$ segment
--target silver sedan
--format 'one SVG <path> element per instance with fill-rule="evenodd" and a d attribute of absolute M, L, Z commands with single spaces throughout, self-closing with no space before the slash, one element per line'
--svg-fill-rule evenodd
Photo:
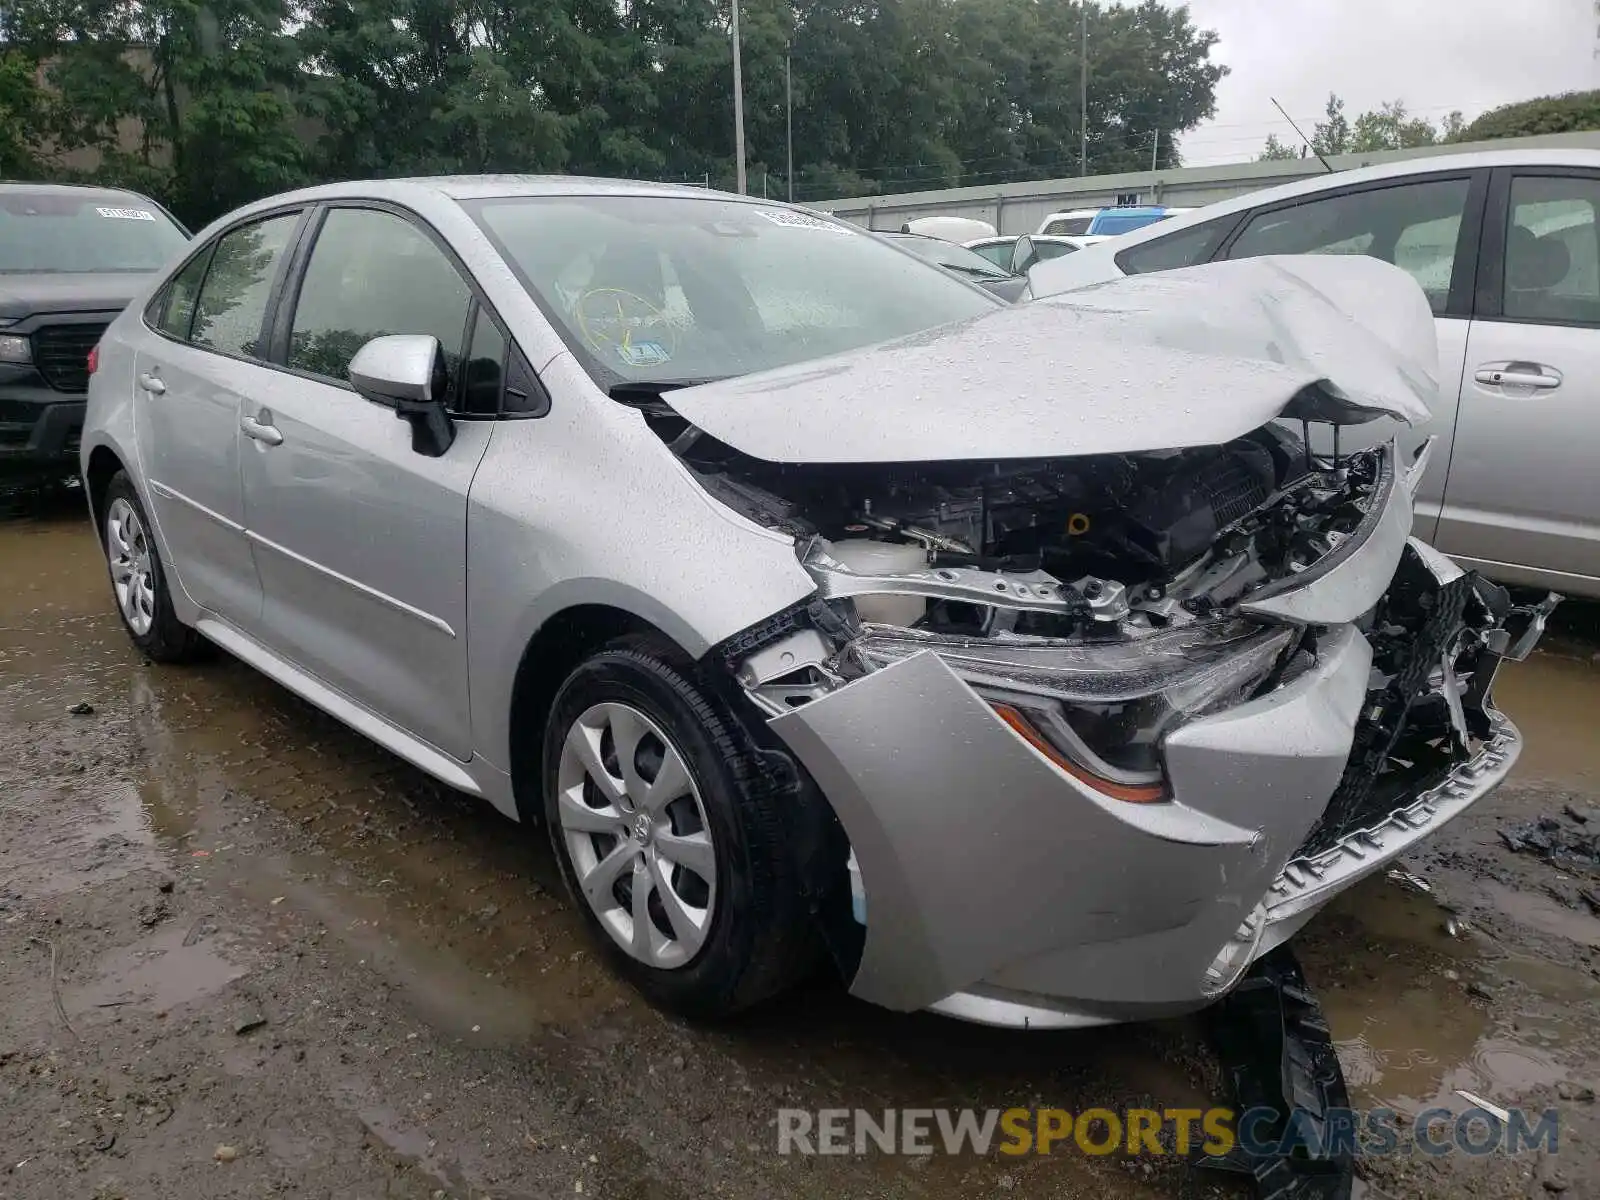
<path fill-rule="evenodd" d="M 81 468 L 127 633 L 150 659 L 175 663 L 218 645 L 439 779 L 547 832 L 575 903 L 618 968 L 659 1004 L 714 1015 L 757 1002 L 827 959 L 862 998 L 1015 1027 L 1082 1025 L 1186 1011 L 1210 1002 L 1332 896 L 1483 796 L 1509 771 L 1520 742 L 1489 696 L 1497 663 L 1527 651 L 1544 618 L 1408 537 L 1421 462 L 1386 446 L 1316 455 L 1282 421 L 1323 428 L 1425 417 L 1439 377 L 1426 298 L 1399 270 L 1367 260 L 1266 259 L 1148 277 L 1020 308 L 833 219 L 756 199 L 576 178 L 469 178 L 335 185 L 264 200 L 214 223 L 112 324 L 94 354 Z"/>

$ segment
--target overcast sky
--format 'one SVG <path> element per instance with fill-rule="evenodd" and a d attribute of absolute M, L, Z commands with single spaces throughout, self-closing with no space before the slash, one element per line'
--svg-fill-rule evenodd
<path fill-rule="evenodd" d="M 1212 58 L 1232 68 L 1217 90 L 1217 116 L 1181 139 L 1185 165 L 1252 160 L 1271 131 L 1286 141 L 1297 140 L 1271 105 L 1275 96 L 1309 135 L 1332 90 L 1343 96 L 1350 118 L 1387 100 L 1402 99 L 1413 113 L 1437 121 L 1457 107 L 1469 118 L 1506 102 L 1564 91 L 1600 87 L 1596 0 L 1187 0 L 1195 25 L 1219 33 Z"/>

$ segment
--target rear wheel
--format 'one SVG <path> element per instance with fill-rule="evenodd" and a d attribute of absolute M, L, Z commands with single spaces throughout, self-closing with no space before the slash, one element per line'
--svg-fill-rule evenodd
<path fill-rule="evenodd" d="M 205 644 L 199 634 L 178 620 L 170 598 L 166 576 L 145 510 L 126 472 L 118 471 L 107 485 L 101 527 L 102 540 L 118 612 L 134 644 L 151 660 L 166 663 L 189 661 L 197 656 Z"/>
<path fill-rule="evenodd" d="M 746 1007 L 779 991 L 815 962 L 814 936 L 787 848 L 777 798 L 763 790 L 753 751 L 733 720 L 693 682 L 675 649 L 653 638 L 629 638 L 608 647 L 576 668 L 557 693 L 544 735 L 544 799 L 551 840 L 568 890 L 615 968 L 655 1002 L 687 1016 L 716 1017 Z"/>

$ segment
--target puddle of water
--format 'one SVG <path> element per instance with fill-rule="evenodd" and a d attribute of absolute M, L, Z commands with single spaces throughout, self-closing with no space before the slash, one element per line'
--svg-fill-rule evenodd
<path fill-rule="evenodd" d="M 1539 959 L 1505 955 L 1486 934 L 1470 930 L 1455 938 L 1444 931 L 1448 913 L 1432 896 L 1415 893 L 1380 877 L 1363 884 L 1331 906 L 1302 942 L 1357 1105 L 1390 1107 L 1413 1115 L 1427 1107 L 1464 1108 L 1458 1088 L 1513 1106 L 1522 1095 L 1569 1078 L 1562 1055 L 1582 1043 L 1586 1031 L 1574 1019 L 1600 996 L 1600 987 L 1581 972 Z M 1484 896 L 1524 923 L 1582 916 L 1552 903 L 1547 913 L 1538 896 L 1486 883 Z M 1466 983 L 1490 979 L 1496 994 L 1515 988 L 1515 1003 L 1490 1006 L 1466 993 Z"/>
<path fill-rule="evenodd" d="M 1570 908 L 1543 894 L 1512 888 L 1490 880 L 1482 880 L 1477 889 L 1486 902 L 1520 923 L 1543 932 L 1586 946 L 1600 947 L 1600 918 Z"/>
<path fill-rule="evenodd" d="M 1591 657 L 1593 649 L 1582 645 L 1563 654 L 1560 642 L 1552 651 L 1541 651 L 1522 663 L 1506 663 L 1495 680 L 1495 702 L 1514 720 L 1524 737 L 1524 749 L 1512 777 L 1525 781 L 1550 780 L 1594 788 L 1600 781 L 1600 753 L 1593 744 L 1592 715 L 1600 706 L 1600 672 Z"/>
<path fill-rule="evenodd" d="M 226 959 L 217 938 L 199 938 L 197 930 L 170 925 L 137 944 L 119 949 L 98 962 L 98 978 L 72 991 L 66 1007 L 81 1012 L 130 1004 L 161 1012 L 212 995 L 246 974 L 246 969 Z"/>

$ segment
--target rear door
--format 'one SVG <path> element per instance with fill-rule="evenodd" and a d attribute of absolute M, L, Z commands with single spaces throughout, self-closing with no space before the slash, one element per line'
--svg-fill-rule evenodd
<path fill-rule="evenodd" d="M 151 506 L 180 584 L 197 605 L 247 630 L 254 630 L 260 614 L 261 590 L 245 529 L 240 474 L 240 420 L 247 397 L 264 395 L 276 373 L 262 364 L 264 322 L 303 214 L 294 210 L 253 221 L 224 232 L 178 272 L 135 333 L 135 425 Z"/>
<path fill-rule="evenodd" d="M 1488 171 L 1457 171 L 1334 189 L 1250 211 L 1221 246 L 1218 257 L 1230 259 L 1273 254 L 1365 254 L 1402 267 L 1420 284 L 1433 310 L 1438 340 L 1440 393 L 1431 421 L 1411 430 L 1385 419 L 1347 432 L 1342 445 L 1350 449 L 1397 436 L 1404 451 L 1412 454 L 1429 435 L 1440 441 L 1418 491 L 1415 533 L 1430 540 L 1435 538 L 1457 424 L 1457 406 L 1466 354 L 1475 282 L 1479 233 L 1489 179 Z M 1331 450 L 1331 440 L 1316 429 L 1312 439 L 1319 452 Z"/>
<path fill-rule="evenodd" d="M 348 365 L 356 350 L 373 337 L 393 333 L 433 334 L 444 348 L 456 383 L 474 297 L 466 277 L 433 234 L 409 215 L 386 207 L 327 208 L 276 323 L 273 355 L 284 363 L 271 394 L 246 404 L 247 439 L 241 452 L 245 515 L 262 583 L 265 639 L 278 653 L 351 699 L 447 754 L 465 761 L 471 752 L 467 686 L 465 578 L 467 493 L 494 422 L 458 419 L 454 444 L 439 458 L 414 451 L 410 426 L 391 409 L 364 400 L 348 384 Z"/>
<path fill-rule="evenodd" d="M 1600 471 L 1595 470 L 1600 434 L 1600 171 L 1579 168 L 1531 167 L 1496 170 L 1489 195 L 1475 312 L 1469 337 L 1457 435 L 1438 538 L 1441 550 L 1484 566 L 1486 573 L 1507 580 L 1600 595 Z"/>

